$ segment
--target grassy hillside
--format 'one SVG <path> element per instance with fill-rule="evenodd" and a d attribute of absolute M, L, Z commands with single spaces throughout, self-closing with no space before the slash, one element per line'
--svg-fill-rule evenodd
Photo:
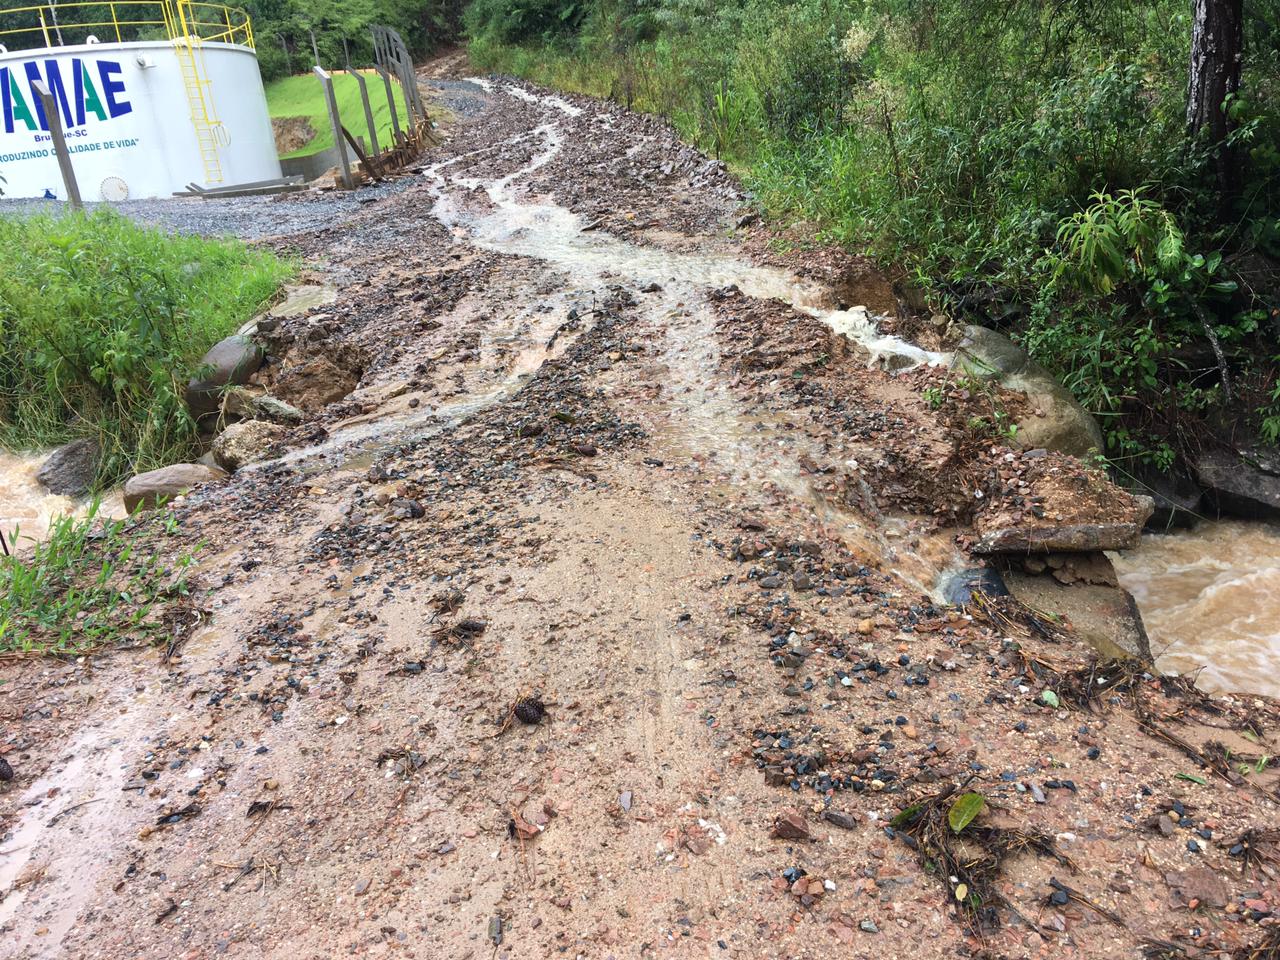
<path fill-rule="evenodd" d="M 320 82 L 313 74 L 303 74 L 274 81 L 265 88 L 271 118 L 304 117 L 317 135 L 308 145 L 282 156 L 287 157 L 305 156 L 333 148 L 334 140 Z M 349 74 L 335 72 L 333 76 L 336 100 L 343 125 L 354 135 L 368 141 L 367 127 L 357 80 Z M 365 73 L 380 145 L 384 148 L 392 142 L 391 110 L 387 102 L 383 80 L 376 72 L 367 69 Z M 403 130 L 407 114 L 400 85 L 393 79 L 397 111 Z"/>

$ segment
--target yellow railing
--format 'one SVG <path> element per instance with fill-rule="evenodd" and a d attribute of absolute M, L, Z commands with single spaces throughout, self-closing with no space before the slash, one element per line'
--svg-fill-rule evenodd
<path fill-rule="evenodd" d="M 215 3 L 180 0 L 75 0 L 69 2 L 12 8 L 0 10 L 0 43 L 12 50 L 85 44 L 91 35 L 101 42 L 164 39 L 185 41 L 189 44 L 221 42 L 254 48 L 251 20 L 247 13 L 238 8 Z"/>

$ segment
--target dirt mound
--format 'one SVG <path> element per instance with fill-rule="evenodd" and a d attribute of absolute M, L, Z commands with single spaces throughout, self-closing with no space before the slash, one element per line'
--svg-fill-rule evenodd
<path fill-rule="evenodd" d="M 316 132 L 311 125 L 309 118 L 303 117 L 278 117 L 271 120 L 277 152 L 282 156 L 296 151 L 310 144 L 316 136 Z"/>

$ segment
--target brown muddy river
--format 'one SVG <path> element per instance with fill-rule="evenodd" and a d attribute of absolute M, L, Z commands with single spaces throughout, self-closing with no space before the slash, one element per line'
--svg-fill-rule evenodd
<path fill-rule="evenodd" d="M 1191 531 L 1145 536 L 1139 548 L 1114 557 L 1121 582 L 1137 599 L 1160 669 L 1181 674 L 1199 671 L 1198 685 L 1213 692 L 1254 692 L 1280 697 L 1280 526 L 1226 521 L 1201 524 Z"/>
<path fill-rule="evenodd" d="M 0 449 L 0 530 L 9 546 L 29 547 L 33 541 L 43 539 L 51 522 L 56 518 L 68 513 L 83 514 L 89 505 L 73 498 L 51 494 L 36 480 L 36 472 L 49 453 L 14 453 Z M 118 490 L 103 497 L 99 512 L 100 516 L 124 517 L 123 498 Z"/>
<path fill-rule="evenodd" d="M 74 510 L 76 504 L 71 498 L 50 495 L 37 481 L 35 474 L 43 459 L 40 455 L 17 454 L 0 450 L 0 528 L 7 542 L 11 544 L 17 539 L 42 538 L 52 517 Z"/>

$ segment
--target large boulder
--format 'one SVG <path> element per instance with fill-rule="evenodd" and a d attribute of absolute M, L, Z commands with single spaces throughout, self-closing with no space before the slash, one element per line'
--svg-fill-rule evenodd
<path fill-rule="evenodd" d="M 68 496 L 81 496 L 89 491 L 96 476 L 101 450 L 98 441 L 90 438 L 81 438 L 66 444 L 54 450 L 37 471 L 36 478 L 53 494 Z"/>
<path fill-rule="evenodd" d="M 243 385 L 261 366 L 264 356 L 262 348 L 247 336 L 237 334 L 226 338 L 214 345 L 201 360 L 200 367 L 209 371 L 206 375 L 191 379 L 186 389 L 186 401 L 192 416 L 197 420 L 217 412 L 220 405 L 220 394 L 227 385 Z"/>
<path fill-rule="evenodd" d="M 1198 480 L 1206 489 L 1206 499 L 1218 514 L 1251 519 L 1280 519 L 1280 450 L 1273 448 L 1252 448 L 1241 450 L 1212 449 L 1202 452 L 1193 463 Z"/>
<path fill-rule="evenodd" d="M 205 482 L 225 478 L 228 474 L 220 469 L 199 464 L 179 463 L 136 475 L 125 482 L 123 493 L 126 510 L 131 514 L 139 509 L 153 509 L 174 498 L 183 494 Z"/>
<path fill-rule="evenodd" d="M 213 442 L 212 453 L 219 466 L 228 471 L 234 471 L 248 464 L 267 458 L 273 445 L 283 438 L 287 431 L 282 426 L 258 420 L 249 420 L 231 424 Z"/>
<path fill-rule="evenodd" d="M 1017 423 L 1017 442 L 1027 449 L 1041 448 L 1081 457 L 1104 450 L 1104 440 L 1097 422 L 1051 374 L 1030 358 L 1027 351 L 1000 333 L 980 326 L 965 326 L 964 336 L 954 353 L 953 369 L 969 376 L 995 381 L 1005 388 L 1025 393 L 1031 402 L 1031 411 Z"/>

